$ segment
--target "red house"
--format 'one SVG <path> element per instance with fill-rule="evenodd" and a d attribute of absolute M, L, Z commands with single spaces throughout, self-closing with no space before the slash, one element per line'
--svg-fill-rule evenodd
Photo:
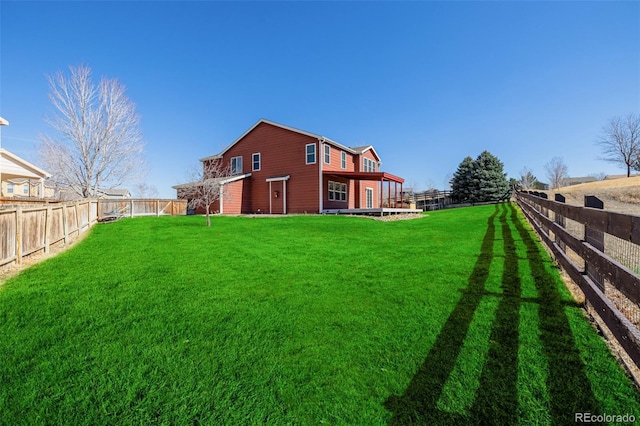
<path fill-rule="evenodd" d="M 227 214 L 256 213 L 285 214 L 290 213 L 374 213 L 378 214 L 417 211 L 403 208 L 401 199 L 403 179 L 380 170 L 381 159 L 372 146 L 348 147 L 322 136 L 261 119 L 219 154 L 200 159 L 206 171 L 207 162 L 222 162 L 230 169 L 230 176 L 224 179 L 224 196 L 212 205 L 211 211 Z M 178 198 L 186 199 L 182 189 L 191 184 L 175 185 Z"/>

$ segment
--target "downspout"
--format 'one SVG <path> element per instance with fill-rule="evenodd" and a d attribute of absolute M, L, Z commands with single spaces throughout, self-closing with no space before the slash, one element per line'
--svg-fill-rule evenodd
<path fill-rule="evenodd" d="M 222 184 L 220 185 L 219 194 L 219 200 L 220 214 L 224 214 L 223 207 L 223 188 L 224 184 Z"/>
<path fill-rule="evenodd" d="M 322 171 L 323 173 L 322 167 L 324 160 L 323 146 L 324 138 L 318 138 L 318 153 L 317 158 L 319 166 L 319 213 L 322 214 L 323 210 L 323 176 Z"/>
<path fill-rule="evenodd" d="M 283 214 L 287 215 L 287 204 L 286 191 L 287 193 L 286 184 L 287 180 L 283 180 L 282 182 L 283 186 Z"/>

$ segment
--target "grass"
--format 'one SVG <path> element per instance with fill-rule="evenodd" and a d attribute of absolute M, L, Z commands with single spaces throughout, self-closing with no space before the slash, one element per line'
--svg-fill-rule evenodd
<path fill-rule="evenodd" d="M 91 235 L 75 248 L 25 271 L 0 287 L 0 424 L 364 424 L 572 424 L 575 412 L 640 415 L 639 395 L 564 287 L 552 262 L 536 242 L 515 206 L 504 204 L 430 213 L 424 219 L 384 223 L 360 218 L 307 216 L 272 218 L 214 217 L 211 229 L 198 217 L 128 219 L 95 227 Z"/>

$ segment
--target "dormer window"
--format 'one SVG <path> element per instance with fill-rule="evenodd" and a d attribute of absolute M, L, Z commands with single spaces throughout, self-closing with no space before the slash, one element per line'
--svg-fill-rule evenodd
<path fill-rule="evenodd" d="M 367 158 L 364 158 L 363 171 L 366 172 L 375 172 L 376 170 L 376 165 L 375 161 L 372 160 Z"/>

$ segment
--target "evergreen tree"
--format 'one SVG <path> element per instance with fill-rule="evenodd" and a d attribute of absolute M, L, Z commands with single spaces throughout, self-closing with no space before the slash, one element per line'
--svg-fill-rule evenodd
<path fill-rule="evenodd" d="M 470 201 L 471 193 L 471 186 L 474 170 L 474 160 L 468 155 L 460 164 L 451 181 L 452 198 L 460 202 L 465 202 Z"/>
<path fill-rule="evenodd" d="M 498 200 L 508 191 L 509 187 L 506 175 L 503 170 L 504 166 L 500 160 L 487 151 L 483 151 L 475 162 L 474 190 L 475 189 L 474 197 L 477 202 Z"/>
<path fill-rule="evenodd" d="M 452 196 L 459 201 L 464 202 L 481 202 L 497 200 L 501 198 L 508 190 L 509 184 L 503 169 L 504 167 L 500 160 L 487 151 L 483 151 L 474 161 L 471 157 L 466 157 L 459 166 L 452 180 Z"/>

